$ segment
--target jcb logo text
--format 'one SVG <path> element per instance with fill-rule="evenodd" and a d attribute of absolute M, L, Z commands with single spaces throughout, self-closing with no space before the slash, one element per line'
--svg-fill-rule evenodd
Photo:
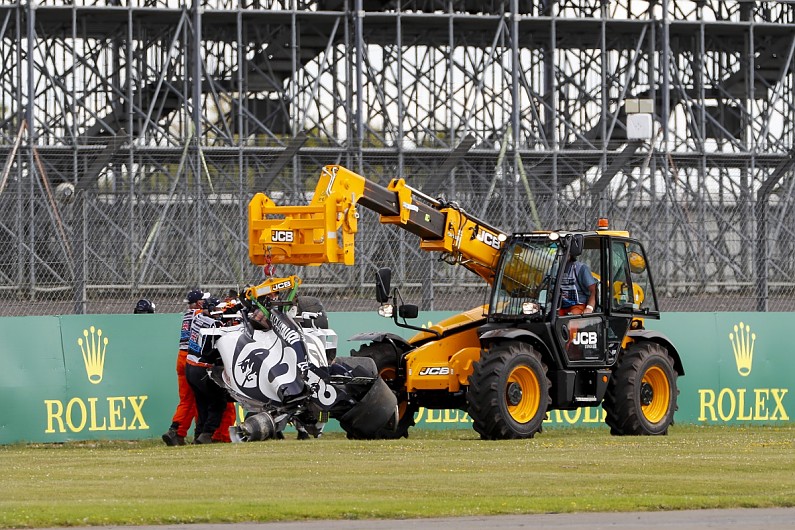
<path fill-rule="evenodd" d="M 573 340 L 573 344 L 580 345 L 597 345 L 597 332 L 579 332 L 574 334 Z"/>
<path fill-rule="evenodd" d="M 450 375 L 450 367 L 424 367 L 419 373 L 420 376 L 424 376 L 429 375 L 427 376 L 442 375 Z"/>
<path fill-rule="evenodd" d="M 294 236 L 292 231 L 280 230 L 273 230 L 271 233 L 271 238 L 273 242 L 285 242 L 290 243 L 294 241 Z"/>
<path fill-rule="evenodd" d="M 501 243 L 497 236 L 488 232 L 481 230 L 476 234 L 476 239 L 495 249 L 500 249 Z"/>

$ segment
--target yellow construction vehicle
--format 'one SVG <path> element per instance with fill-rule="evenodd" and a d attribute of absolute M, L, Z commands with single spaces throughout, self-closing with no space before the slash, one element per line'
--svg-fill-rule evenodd
<path fill-rule="evenodd" d="M 644 246 L 625 232 L 600 228 L 580 231 L 534 231 L 509 234 L 471 215 L 457 205 L 431 198 L 396 178 L 385 188 L 338 165 L 324 167 L 310 205 L 278 206 L 264 194 L 258 193 L 249 204 L 249 254 L 254 264 L 283 263 L 313 265 L 325 263 L 354 264 L 359 205 L 379 213 L 381 222 L 394 224 L 418 236 L 421 249 L 440 253 L 441 260 L 471 269 L 491 286 L 490 302 L 423 329 L 405 321 L 418 315 L 416 305 L 392 305 L 403 299 L 390 286 L 390 270 L 382 269 L 376 272 L 376 294 L 381 314 L 392 317 L 397 325 L 419 332 L 408 341 L 393 333 L 363 333 L 354 338 L 366 343 L 351 355 L 373 358 L 381 375 L 398 398 L 400 417 L 396 430 L 382 430 L 374 437 L 393 438 L 406 436 L 419 407 L 438 409 L 457 408 L 469 413 L 475 430 L 485 439 L 529 438 L 540 430 L 548 411 L 602 405 L 613 435 L 666 435 L 677 408 L 677 378 L 685 373 L 676 347 L 662 334 L 644 328 L 644 319 L 660 317 Z M 586 277 L 588 303 L 581 303 L 583 294 L 576 289 L 576 276 Z M 354 430 L 348 432 L 349 437 L 364 437 Z M 568 311 L 567 304 L 585 312 Z"/>

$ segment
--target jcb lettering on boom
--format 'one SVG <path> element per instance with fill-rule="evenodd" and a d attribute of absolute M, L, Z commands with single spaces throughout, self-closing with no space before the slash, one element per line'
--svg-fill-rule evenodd
<path fill-rule="evenodd" d="M 495 249 L 500 249 L 501 245 L 501 242 L 498 236 L 484 230 L 480 229 L 476 235 L 476 239 Z"/>

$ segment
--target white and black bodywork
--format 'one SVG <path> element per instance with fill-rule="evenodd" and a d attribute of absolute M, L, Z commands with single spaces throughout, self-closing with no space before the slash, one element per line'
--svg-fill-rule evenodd
<path fill-rule="evenodd" d="M 310 297 L 297 297 L 295 302 L 265 298 L 240 306 L 239 316 L 243 322 L 237 325 L 206 330 L 207 334 L 214 336 L 213 347 L 217 352 L 218 366 L 210 371 L 213 380 L 227 390 L 232 398 L 247 411 L 246 420 L 231 428 L 232 441 L 255 441 L 282 436 L 282 432 L 289 423 L 301 434 L 317 437 L 321 434 L 329 418 L 337 419 L 350 437 L 368 437 L 374 432 L 395 427 L 398 404 L 394 395 L 379 376 L 372 358 L 336 358 L 337 334 L 327 327 L 327 320 L 322 311 L 301 311 L 302 304 L 317 310 L 320 302 Z M 258 308 L 268 319 L 260 326 L 248 316 Z"/>

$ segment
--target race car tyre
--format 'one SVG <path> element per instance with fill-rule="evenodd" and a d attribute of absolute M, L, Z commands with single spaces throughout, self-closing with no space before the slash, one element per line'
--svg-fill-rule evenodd
<path fill-rule="evenodd" d="M 329 323 L 327 314 L 321 301 L 314 296 L 297 296 L 296 301 L 298 309 L 298 315 L 304 312 L 317 313 L 319 315 L 314 319 L 315 327 L 322 329 L 329 329 Z M 312 328 L 312 323 L 308 321 L 302 323 L 302 327 L 308 328 Z"/>
<path fill-rule="evenodd" d="M 541 430 L 550 402 L 550 383 L 547 373 L 547 368 L 538 352 L 528 344 L 516 341 L 510 341 L 496 344 L 482 351 L 480 360 L 474 364 L 467 396 L 468 412 L 473 421 L 473 427 L 483 439 L 493 440 L 531 438 Z"/>
<path fill-rule="evenodd" d="M 365 357 L 336 357 L 332 363 L 343 367 L 350 371 L 353 377 L 377 377 L 378 373 L 377 366 L 373 359 Z"/>
<path fill-rule="evenodd" d="M 632 343 L 621 355 L 605 396 L 603 407 L 606 413 L 606 422 L 614 435 L 665 435 L 673 421 L 674 413 L 677 409 L 677 399 L 679 392 L 677 385 L 677 373 L 674 368 L 673 361 L 665 348 L 657 343 L 647 342 Z"/>
<path fill-rule="evenodd" d="M 398 377 L 398 369 L 399 355 L 394 346 L 388 343 L 372 343 L 363 346 L 357 350 L 350 352 L 352 356 L 357 358 L 368 357 L 375 361 L 378 373 L 396 396 L 398 404 L 398 417 L 397 424 L 394 430 L 386 430 L 375 433 L 374 438 L 383 439 L 397 439 L 407 437 L 409 428 L 415 425 L 415 414 L 419 409 L 419 405 L 415 402 L 409 400 L 404 385 L 404 380 Z"/>
<path fill-rule="evenodd" d="M 376 439 L 379 433 L 394 430 L 397 423 L 397 401 L 394 394 L 382 379 L 377 378 L 368 393 L 352 408 L 339 419 L 339 423 L 350 439 Z"/>
<path fill-rule="evenodd" d="M 240 431 L 242 441 L 263 441 L 276 436 L 276 428 L 272 417 L 266 412 L 262 412 L 245 417 L 246 418 L 240 427 Z"/>

